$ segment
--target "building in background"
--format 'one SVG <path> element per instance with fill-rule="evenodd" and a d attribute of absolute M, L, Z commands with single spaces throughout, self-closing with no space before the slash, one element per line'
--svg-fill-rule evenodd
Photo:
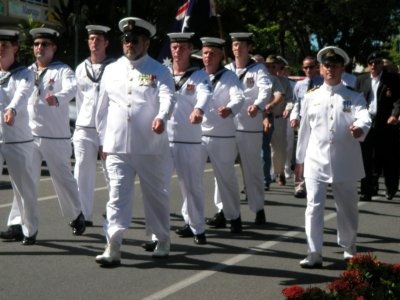
<path fill-rule="evenodd" d="M 29 16 L 32 16 L 33 20 L 39 22 L 46 24 L 58 24 L 54 17 L 53 10 L 54 12 L 54 7 L 58 5 L 59 1 L 53 0 L 0 0 L 0 27 L 5 27 L 3 26 L 12 27 L 17 26 L 20 22 L 29 18 Z"/>

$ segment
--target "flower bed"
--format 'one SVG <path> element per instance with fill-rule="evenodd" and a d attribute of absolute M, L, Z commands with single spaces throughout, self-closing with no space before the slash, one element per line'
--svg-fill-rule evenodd
<path fill-rule="evenodd" d="M 400 299 L 400 263 L 394 264 L 383 263 L 370 254 L 364 255 L 356 255 L 350 260 L 347 266 L 347 270 L 341 274 L 339 278 L 328 284 L 326 290 L 316 287 L 311 287 L 305 288 L 295 285 L 283 289 L 282 293 L 287 300 L 322 300 L 326 299 L 345 300 L 396 300 Z"/>

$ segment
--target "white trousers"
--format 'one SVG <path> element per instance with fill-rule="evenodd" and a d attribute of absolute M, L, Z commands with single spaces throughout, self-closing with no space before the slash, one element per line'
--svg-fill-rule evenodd
<path fill-rule="evenodd" d="M 274 174 L 284 174 L 284 169 L 286 161 L 287 145 L 287 120 L 281 117 L 274 119 L 274 131 L 272 135 L 271 141 L 272 157 L 272 162 Z"/>
<path fill-rule="evenodd" d="M 348 247 L 355 245 L 356 241 L 358 226 L 358 206 L 357 183 L 356 181 L 353 182 L 343 182 L 331 184 L 337 215 L 337 243 L 342 247 Z M 308 246 L 308 253 L 316 252 L 322 254 L 323 237 L 324 227 L 324 209 L 328 183 L 306 178 L 307 198 L 307 206 L 305 214 L 305 228 Z"/>
<path fill-rule="evenodd" d="M 96 180 L 97 166 L 97 162 L 99 146 L 97 142 L 97 133 L 95 129 L 77 128 L 73 137 L 75 159 L 74 176 L 78 186 L 79 196 L 81 203 L 83 215 L 87 221 L 92 221 L 93 219 L 94 193 Z M 105 161 L 101 160 L 103 172 L 108 187 L 108 176 L 105 167 Z M 89 136 L 94 135 L 93 138 Z"/>
<path fill-rule="evenodd" d="M 62 214 L 71 220 L 75 220 L 82 211 L 79 197 L 77 183 L 71 171 L 71 163 L 70 159 L 72 151 L 71 142 L 69 139 L 49 139 L 35 138 L 32 154 L 32 174 L 35 185 L 38 189 L 40 182 L 42 160 L 45 160 L 50 173 L 54 188 L 57 195 Z M 14 193 L 13 205 L 8 220 L 8 224 L 18 224 L 21 214 L 16 203 L 19 196 L 17 193 Z"/>
<path fill-rule="evenodd" d="M 292 165 L 293 155 L 294 143 L 294 139 L 295 135 L 294 134 L 294 130 L 290 125 L 290 118 L 286 118 L 287 122 L 286 136 L 287 140 L 286 157 L 285 170 L 289 173 L 293 172 L 292 171 L 291 169 Z"/>
<path fill-rule="evenodd" d="M 20 195 L 15 198 L 12 205 L 12 210 L 18 211 L 18 215 L 13 222 L 8 221 L 8 226 L 20 224 L 22 226 L 23 234 L 28 237 L 34 235 L 38 230 L 37 190 L 32 174 L 32 164 L 33 142 L 27 142 L 29 143 L 7 144 L 2 144 L 0 147 L 0 163 L 1 167 L 6 160 L 8 172 L 10 176 L 12 186 L 15 194 Z"/>
<path fill-rule="evenodd" d="M 131 221 L 133 203 L 134 187 L 134 182 L 136 174 L 139 176 L 144 205 L 144 210 L 146 221 L 146 234 L 149 236 L 154 233 L 159 241 L 164 241 L 169 239 L 169 200 L 165 182 L 166 174 L 166 163 L 170 154 L 166 153 L 161 155 L 145 155 L 123 154 L 108 154 L 106 160 L 106 166 L 109 177 L 109 198 L 106 209 L 107 219 L 104 224 L 104 229 L 108 243 L 113 242 L 122 243 L 123 235 L 124 231 L 129 228 Z"/>
<path fill-rule="evenodd" d="M 204 165 L 202 157 L 202 148 L 200 144 L 170 143 L 170 147 L 171 159 L 168 167 L 167 176 L 169 182 L 175 167 L 179 185 L 183 200 L 182 213 L 185 223 L 189 225 L 193 233 L 197 235 L 205 232 L 204 203 L 204 192 L 203 179 Z"/>
<path fill-rule="evenodd" d="M 203 162 L 205 165 L 207 158 L 207 154 L 209 157 L 213 168 L 215 179 L 215 183 L 214 202 L 219 211 L 223 209 L 225 217 L 229 220 L 237 219 L 240 215 L 240 201 L 239 188 L 234 166 L 236 157 L 237 155 L 236 142 L 235 138 L 224 138 L 208 137 L 202 136 L 202 146 Z"/>

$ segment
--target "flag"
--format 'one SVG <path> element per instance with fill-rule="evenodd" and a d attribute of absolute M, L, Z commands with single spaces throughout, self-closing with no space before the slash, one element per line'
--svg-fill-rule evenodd
<path fill-rule="evenodd" d="M 212 22 L 210 22 L 210 18 L 215 16 L 215 8 L 214 1 L 210 0 L 184 0 L 178 8 L 170 30 L 169 32 L 194 32 L 196 38 L 207 35 L 207 33 L 212 26 Z M 171 63 L 170 45 L 168 37 L 165 37 L 161 50 L 158 56 L 159 61 L 166 65 L 170 65 Z"/>

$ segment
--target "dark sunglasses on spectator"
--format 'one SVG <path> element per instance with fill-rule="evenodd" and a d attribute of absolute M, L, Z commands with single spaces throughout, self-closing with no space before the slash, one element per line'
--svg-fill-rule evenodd
<path fill-rule="evenodd" d="M 370 65 L 376 64 L 375 65 L 382 63 L 382 60 L 380 59 L 375 59 L 371 60 L 367 63 Z"/>
<path fill-rule="evenodd" d="M 52 44 L 53 43 L 45 42 L 40 42 L 42 43 L 38 42 L 34 42 L 33 45 L 36 47 L 43 46 L 41 47 L 46 47 Z"/>
<path fill-rule="evenodd" d="M 311 65 L 313 66 L 303 66 L 303 69 L 314 69 L 315 67 L 315 65 Z"/>

